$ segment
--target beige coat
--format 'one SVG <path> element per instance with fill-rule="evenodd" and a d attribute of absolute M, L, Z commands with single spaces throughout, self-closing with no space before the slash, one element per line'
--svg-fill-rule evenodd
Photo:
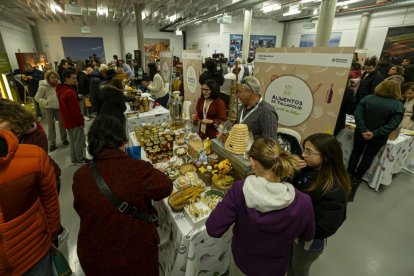
<path fill-rule="evenodd" d="M 56 89 L 49 84 L 46 80 L 41 80 L 39 83 L 39 87 L 37 92 L 35 96 L 35 100 L 45 108 L 48 109 L 59 109 L 59 102 L 56 93 Z"/>
<path fill-rule="evenodd" d="M 148 88 L 151 92 L 151 93 L 155 98 L 156 99 L 160 98 L 166 95 L 167 94 L 167 90 L 165 88 L 164 82 L 160 74 L 156 73 L 158 74 L 155 74 L 153 81 L 148 87 Z"/>

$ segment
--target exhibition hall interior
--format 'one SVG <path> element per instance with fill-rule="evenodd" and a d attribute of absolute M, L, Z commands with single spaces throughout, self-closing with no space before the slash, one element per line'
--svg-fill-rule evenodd
<path fill-rule="evenodd" d="M 257 276 L 407 276 L 414 275 L 411 235 L 414 224 L 411 214 L 414 204 L 414 0 L 20 0 L 0 1 L 0 275 L 50 276 L 63 275 Z"/>

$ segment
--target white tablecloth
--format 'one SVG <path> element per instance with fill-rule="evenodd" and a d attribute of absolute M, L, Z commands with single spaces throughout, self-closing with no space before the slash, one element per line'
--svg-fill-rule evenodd
<path fill-rule="evenodd" d="M 199 228 L 194 228 L 188 221 L 183 212 L 175 212 L 169 207 L 167 198 L 161 201 L 155 202 L 154 206 L 158 211 L 160 226 L 158 230 L 160 238 L 159 253 L 159 264 L 165 276 L 194 276 L 221 275 L 228 270 L 230 253 L 231 247 L 232 231 L 230 230 L 220 239 L 211 238 L 206 231 L 205 225 Z M 134 132 L 129 134 L 131 147 L 139 145 Z M 144 150 L 141 150 L 142 159 L 147 161 Z"/>
<path fill-rule="evenodd" d="M 369 186 L 377 191 L 381 185 L 390 185 L 392 182 L 392 178 L 393 174 L 398 173 L 405 167 L 409 168 L 414 165 L 414 154 L 413 145 L 414 137 L 401 134 L 395 141 L 388 140 L 387 144 L 379 151 L 368 171 L 363 175 L 363 180 L 367 181 Z M 337 136 L 338 141 L 341 143 L 342 147 L 344 162 L 347 167 L 349 159 L 352 152 L 353 146 L 353 139 L 354 131 L 347 129 L 343 129 Z"/>
<path fill-rule="evenodd" d="M 165 276 L 179 276 L 183 275 L 187 276 L 204 275 L 223 275 L 228 269 L 231 246 L 232 232 L 228 230 L 225 235 L 220 239 L 212 238 L 207 234 L 205 225 L 199 228 L 193 228 L 182 212 L 173 212 L 168 204 L 167 199 L 162 201 L 156 202 L 155 206 L 158 211 L 160 222 L 160 226 L 158 230 L 160 236 L 159 255 L 159 261 L 161 269 Z"/>
<path fill-rule="evenodd" d="M 166 123 L 168 122 L 170 117 L 169 112 L 169 110 L 161 106 L 158 106 L 153 109 L 147 112 L 143 113 L 138 113 L 132 117 L 126 117 L 127 119 L 127 123 L 128 131 L 130 132 L 134 131 L 135 127 L 140 125 L 143 123 L 159 124 Z M 130 106 L 127 102 L 127 110 L 125 114 L 131 113 L 130 108 Z"/>

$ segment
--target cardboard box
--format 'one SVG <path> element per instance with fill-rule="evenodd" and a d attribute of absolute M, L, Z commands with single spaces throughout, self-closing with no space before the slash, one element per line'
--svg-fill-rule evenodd
<path fill-rule="evenodd" d="M 202 141 L 200 140 L 193 140 L 188 142 L 188 154 L 192 156 L 194 158 L 199 158 L 199 152 L 202 150 L 204 150 L 204 146 Z"/>

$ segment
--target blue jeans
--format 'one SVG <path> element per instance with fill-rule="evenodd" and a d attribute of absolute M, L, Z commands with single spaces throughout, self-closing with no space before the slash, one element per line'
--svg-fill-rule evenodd
<path fill-rule="evenodd" d="M 23 275 L 25 276 L 52 276 L 56 275 L 54 273 L 51 255 L 49 251 L 44 258 L 43 258 L 35 265 L 28 271 Z"/>

